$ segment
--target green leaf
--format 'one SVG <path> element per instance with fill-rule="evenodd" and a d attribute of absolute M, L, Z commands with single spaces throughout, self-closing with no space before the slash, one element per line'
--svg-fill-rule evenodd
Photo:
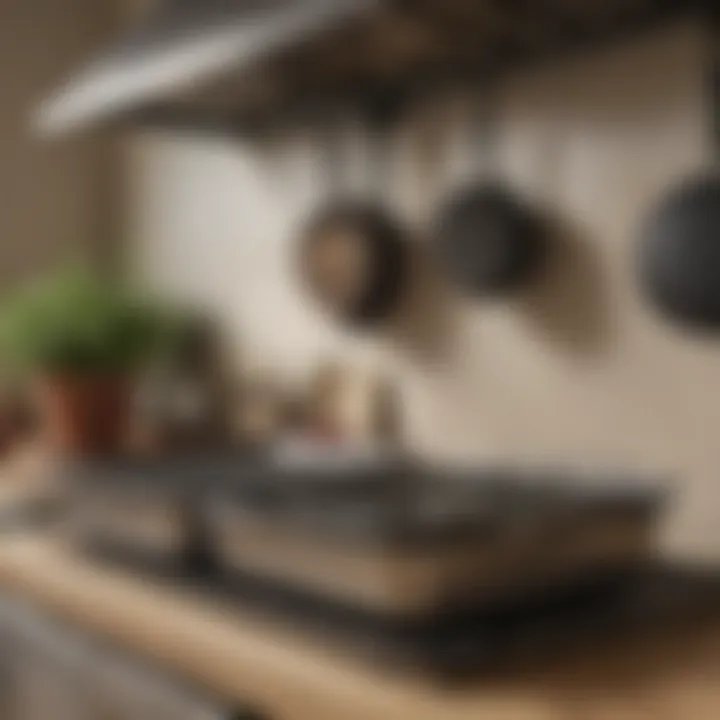
<path fill-rule="evenodd" d="M 0 352 L 6 361 L 24 368 L 50 372 L 80 373 L 117 371 L 131 369 L 148 359 L 168 341 L 167 320 L 159 309 L 145 302 L 119 284 L 83 270 L 72 270 L 58 275 L 25 289 L 6 302 L 0 313 Z"/>

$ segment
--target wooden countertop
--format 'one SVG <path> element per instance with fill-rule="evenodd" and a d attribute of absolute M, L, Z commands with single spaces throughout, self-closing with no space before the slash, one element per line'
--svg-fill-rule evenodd
<path fill-rule="evenodd" d="M 592 720 L 715 720 L 720 717 L 720 619 L 700 619 L 657 633 L 625 639 L 616 637 L 550 661 L 546 656 L 504 672 L 496 672 L 463 687 L 443 688 L 424 679 L 390 672 L 387 667 L 342 651 L 312 634 L 303 633 L 193 591 L 146 581 L 132 573 L 104 567 L 78 556 L 54 538 L 36 533 L 0 533 L 0 590 L 43 609 L 68 623 L 103 637 L 117 646 L 158 665 L 228 701 L 252 704 L 275 720 Z M 32 452 L 9 473 L 0 473 L 0 506 L 46 492 L 45 487 L 27 479 L 41 476 Z"/>
<path fill-rule="evenodd" d="M 82 559 L 49 538 L 16 535 L 0 538 L 0 587 L 47 610 L 70 623 L 108 638 L 117 645 L 170 669 L 227 700 L 251 702 L 277 720 L 465 720 L 487 718 L 494 720 L 689 720 L 711 720 L 720 717 L 720 622 L 705 622 L 641 640 L 609 643 L 542 667 L 494 674 L 463 688 L 441 688 L 419 678 L 396 675 L 324 645 L 321 639 L 308 637 L 198 595 L 158 583 L 148 583 L 131 574 L 104 568 Z"/>

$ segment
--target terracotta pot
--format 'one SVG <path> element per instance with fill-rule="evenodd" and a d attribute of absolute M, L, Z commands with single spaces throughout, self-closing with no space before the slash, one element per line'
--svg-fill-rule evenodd
<path fill-rule="evenodd" d="M 11 421 L 4 410 L 0 409 L 0 457 L 4 455 L 11 446 L 14 439 L 14 435 Z"/>
<path fill-rule="evenodd" d="M 26 404 L 12 400 L 0 403 L 0 456 L 3 456 L 10 451 L 28 435 L 32 425 L 32 420 L 29 409 Z"/>
<path fill-rule="evenodd" d="M 55 450 L 71 455 L 88 455 L 109 454 L 119 451 L 123 442 L 128 420 L 130 403 L 130 385 L 127 377 L 121 374 L 111 375 L 59 375 L 43 378 L 39 383 L 39 409 L 47 440 Z"/>

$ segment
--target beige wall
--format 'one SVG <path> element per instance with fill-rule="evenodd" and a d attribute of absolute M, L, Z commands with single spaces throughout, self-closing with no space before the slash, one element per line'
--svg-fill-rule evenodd
<path fill-rule="evenodd" d="M 105 241 L 110 167 L 106 149 L 96 140 L 42 142 L 33 137 L 30 127 L 31 111 L 37 102 L 98 47 L 109 29 L 111 4 L 88 0 L 34 0 L 30 2 L 9 0 L 0 4 L 0 281 L 6 284 L 30 272 Z"/>
<path fill-rule="evenodd" d="M 684 26 L 651 34 L 641 40 L 536 70 L 506 82 L 501 90 L 503 163 L 510 177 L 552 210 L 558 221 L 557 246 L 545 277 L 515 300 L 493 304 L 473 303 L 428 283 L 418 307 L 377 338 L 353 338 L 331 326 L 305 302 L 292 273 L 293 229 L 324 191 L 312 135 L 300 133 L 271 150 L 228 140 L 150 136 L 135 138 L 130 149 L 132 259 L 136 267 L 157 287 L 176 295 L 200 299 L 219 310 L 234 340 L 238 363 L 268 367 L 293 378 L 326 355 L 334 354 L 393 368 L 405 390 L 409 442 L 430 455 L 554 462 L 636 469 L 676 478 L 681 492 L 667 540 L 676 549 L 720 557 L 720 346 L 685 336 L 657 320 L 638 295 L 632 275 L 633 237 L 649 201 L 678 173 L 701 164 L 708 148 L 702 82 L 703 42 L 698 29 Z M 468 171 L 467 108 L 461 98 L 446 97 L 417 110 L 398 134 L 392 180 L 398 209 L 421 230 L 441 196 Z M 365 140 L 357 127 L 348 126 L 348 159 L 362 160 Z M 355 161 L 350 182 L 367 185 L 367 168 Z"/>

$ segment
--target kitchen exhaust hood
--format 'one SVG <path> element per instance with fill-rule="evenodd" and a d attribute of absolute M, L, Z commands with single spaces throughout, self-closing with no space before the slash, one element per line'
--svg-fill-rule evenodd
<path fill-rule="evenodd" d="M 536 0 L 512 3 L 501 0 L 156 0 L 160 5 L 136 31 L 40 105 L 33 119 L 36 129 L 45 136 L 55 136 L 112 121 L 235 132 L 264 128 L 269 119 L 284 119 L 331 103 L 371 104 L 384 97 L 410 97 L 448 79 L 465 76 L 477 80 L 605 42 L 626 37 L 685 15 L 699 20 L 698 6 L 707 0 L 604 0 L 600 3 Z"/>
<path fill-rule="evenodd" d="M 380 0 L 170 0 L 161 5 L 139 28 L 103 57 L 93 62 L 65 86 L 41 103 L 33 118 L 35 129 L 44 136 L 57 136 L 115 119 L 122 118 L 187 92 L 192 92 L 222 76 L 248 69 L 251 64 L 268 58 L 314 36 L 341 26 L 346 22 L 363 15 Z"/>

